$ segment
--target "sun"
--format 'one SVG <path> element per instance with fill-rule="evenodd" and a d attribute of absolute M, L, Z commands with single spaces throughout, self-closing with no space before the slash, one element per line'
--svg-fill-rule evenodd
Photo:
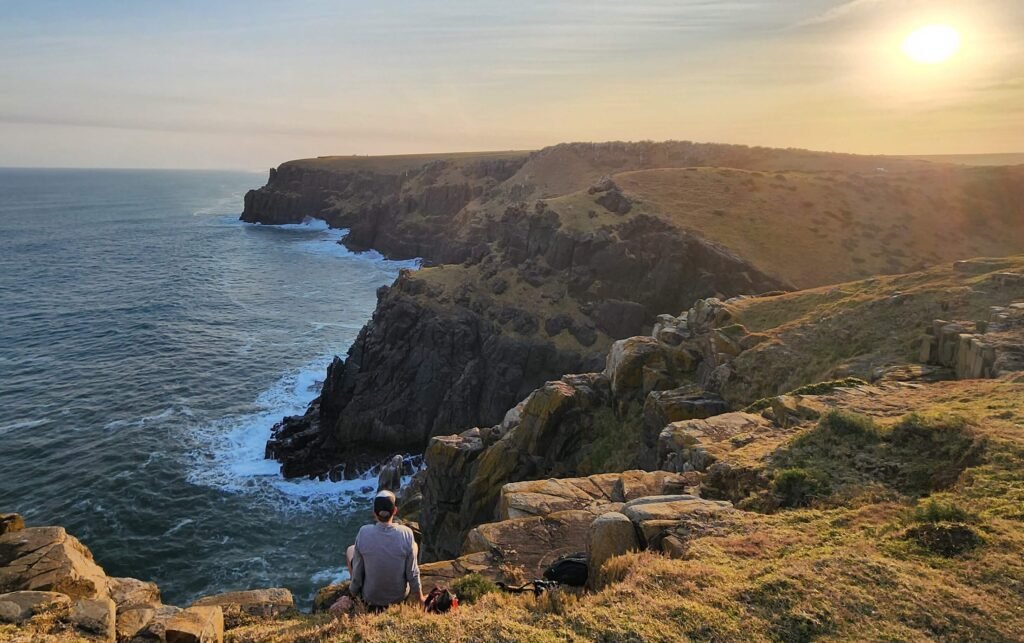
<path fill-rule="evenodd" d="M 917 63 L 932 65 L 942 63 L 947 61 L 957 54 L 961 47 L 962 41 L 960 34 L 955 28 L 942 24 L 933 24 L 918 28 L 906 36 L 902 43 L 902 50 L 906 56 Z"/>

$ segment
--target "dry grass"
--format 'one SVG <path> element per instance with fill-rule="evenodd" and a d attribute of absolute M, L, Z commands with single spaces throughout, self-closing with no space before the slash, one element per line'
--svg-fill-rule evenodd
<path fill-rule="evenodd" d="M 1024 627 L 1024 416 L 1007 417 L 1006 408 L 1024 408 L 1024 383 L 1007 381 L 954 382 L 857 398 L 856 409 L 884 429 L 899 423 L 892 406 L 970 418 L 971 430 L 987 441 L 984 461 L 963 471 L 950 488 L 933 496 L 941 511 L 906 497 L 879 501 L 863 495 L 845 504 L 764 514 L 737 513 L 720 530 L 691 542 L 686 560 L 672 560 L 651 552 L 609 560 L 605 571 L 618 582 L 597 593 L 578 597 L 565 595 L 543 599 L 490 594 L 454 614 L 432 617 L 407 607 L 385 615 L 339 621 L 309 616 L 279 624 L 255 626 L 229 633 L 230 641 L 648 641 L 965 640 L 1016 641 Z M 931 550 L 910 536 L 924 524 L 971 530 L 980 544 L 954 554 Z"/>
<path fill-rule="evenodd" d="M 769 340 L 741 354 L 734 364 L 739 375 L 727 385 L 726 396 L 740 406 L 811 383 L 849 376 L 872 379 L 883 367 L 917 362 L 922 336 L 935 319 L 976 321 L 988 319 L 990 307 L 1024 300 L 1024 285 L 999 287 L 993 280 L 991 273 L 977 275 L 957 273 L 949 265 L 918 273 L 883 277 L 777 296 L 740 301 L 732 307 L 736 320 L 750 331 L 768 334 Z M 992 271 L 1024 272 L 1024 256 L 996 260 Z"/>
<path fill-rule="evenodd" d="M 637 209 L 666 218 L 736 252 L 762 270 L 803 289 L 872 275 L 901 273 L 972 256 L 1003 256 L 1024 251 L 1024 213 L 1021 209 L 1024 168 L 948 169 L 938 166 L 931 169 L 870 174 L 831 172 L 756 172 L 719 168 L 660 169 L 619 174 L 614 179 L 627 194 L 641 203 Z"/>

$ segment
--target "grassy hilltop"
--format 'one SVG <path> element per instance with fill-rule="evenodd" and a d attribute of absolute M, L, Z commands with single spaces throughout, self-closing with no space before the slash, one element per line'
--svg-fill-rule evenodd
<path fill-rule="evenodd" d="M 1016 640 L 1024 626 L 1024 378 L 1019 373 L 988 380 L 932 381 L 882 368 L 875 384 L 805 387 L 802 395 L 770 397 L 748 410 L 695 421 L 712 440 L 706 447 L 732 469 L 697 473 L 704 495 L 731 499 L 741 511 L 678 525 L 674 533 L 685 547 L 660 554 L 640 552 L 609 560 L 604 567 L 609 583 L 596 593 L 532 598 L 491 593 L 453 615 L 429 616 L 408 608 L 384 617 L 364 616 L 342 621 L 316 616 L 234 630 L 229 640 L 506 641 Z M 740 373 L 771 366 L 771 356 L 790 356 L 775 368 L 792 371 L 793 384 L 817 382 L 826 361 L 831 369 L 842 368 L 849 356 L 819 354 L 831 333 L 878 365 L 916 364 L 921 335 L 937 312 L 949 319 L 983 319 L 992 305 L 1024 300 L 1024 282 L 1004 284 L 992 275 L 1024 274 L 1024 257 L 976 263 L 980 267 L 955 271 L 948 267 L 771 297 L 740 300 L 730 305 L 731 320 L 770 338 L 738 356 Z M 760 426 L 753 434 L 729 434 L 734 417 Z"/>

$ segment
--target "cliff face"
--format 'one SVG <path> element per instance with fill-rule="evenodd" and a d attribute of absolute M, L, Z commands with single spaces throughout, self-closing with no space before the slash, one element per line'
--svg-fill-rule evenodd
<path fill-rule="evenodd" d="M 376 313 L 345 358 L 332 364 L 322 394 L 304 416 L 288 419 L 276 428 L 267 455 L 283 461 L 285 476 L 343 476 L 395 451 L 421 451 L 432 436 L 498 423 L 506 411 L 542 383 L 567 373 L 597 370 L 612 341 L 649 331 L 659 313 L 679 313 L 697 300 L 792 289 L 790 276 L 804 284 L 825 283 L 808 265 L 811 247 L 857 248 L 855 260 L 829 271 L 827 279 L 854 279 L 867 263 L 892 258 L 878 269 L 897 273 L 913 263 L 1002 250 L 1021 241 L 1014 210 L 1020 195 L 1014 187 L 975 195 L 971 171 L 917 161 L 687 143 L 564 144 L 533 153 L 458 154 L 421 157 L 334 157 L 288 162 L 272 173 L 268 185 L 247 195 L 243 220 L 267 223 L 297 222 L 308 215 L 351 230 L 344 243 L 355 249 L 373 248 L 395 258 L 423 257 L 430 268 L 402 275 L 391 288 L 381 290 Z M 940 242 L 912 246 L 925 204 L 944 221 L 963 221 L 962 234 L 939 229 Z M 962 212 L 969 201 L 971 212 L 985 212 L 986 228 L 975 231 Z M 941 201 L 908 187 L 952 185 Z M 905 246 L 889 245 L 894 230 L 908 231 Z M 879 211 L 889 217 L 890 234 L 880 227 Z"/>
<path fill-rule="evenodd" d="M 327 158 L 288 162 L 271 171 L 267 185 L 245 195 L 242 221 L 275 225 L 301 222 L 308 217 L 322 219 L 333 227 L 350 229 L 345 244 L 356 251 L 374 249 L 392 258 L 404 259 L 420 257 L 438 263 L 461 261 L 466 253 L 465 244 L 451 242 L 454 217 L 470 203 L 513 175 L 526 160 L 526 153 L 468 155 L 439 155 L 428 157 L 393 157 L 390 163 L 372 157 L 337 159 Z"/>

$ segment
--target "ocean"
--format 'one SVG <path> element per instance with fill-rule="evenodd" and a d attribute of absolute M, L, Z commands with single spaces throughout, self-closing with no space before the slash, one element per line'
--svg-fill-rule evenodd
<path fill-rule="evenodd" d="M 271 426 L 284 415 L 301 413 L 317 392 L 328 362 L 345 351 L 374 310 L 377 289 L 413 263 L 387 261 L 375 253 L 353 254 L 337 243 L 342 233 L 315 222 L 279 228 L 238 223 L 244 192 L 263 183 L 263 173 L 228 172 L 0 169 L 0 512 L 19 512 L 33 525 L 60 524 L 88 545 L 108 574 L 157 581 L 167 604 L 185 605 L 200 595 L 239 589 L 279 586 L 291 589 L 301 603 L 308 603 L 317 588 L 343 576 L 344 549 L 367 518 L 372 481 L 328 482 L 282 480 L 276 463 L 262 459 Z"/>

